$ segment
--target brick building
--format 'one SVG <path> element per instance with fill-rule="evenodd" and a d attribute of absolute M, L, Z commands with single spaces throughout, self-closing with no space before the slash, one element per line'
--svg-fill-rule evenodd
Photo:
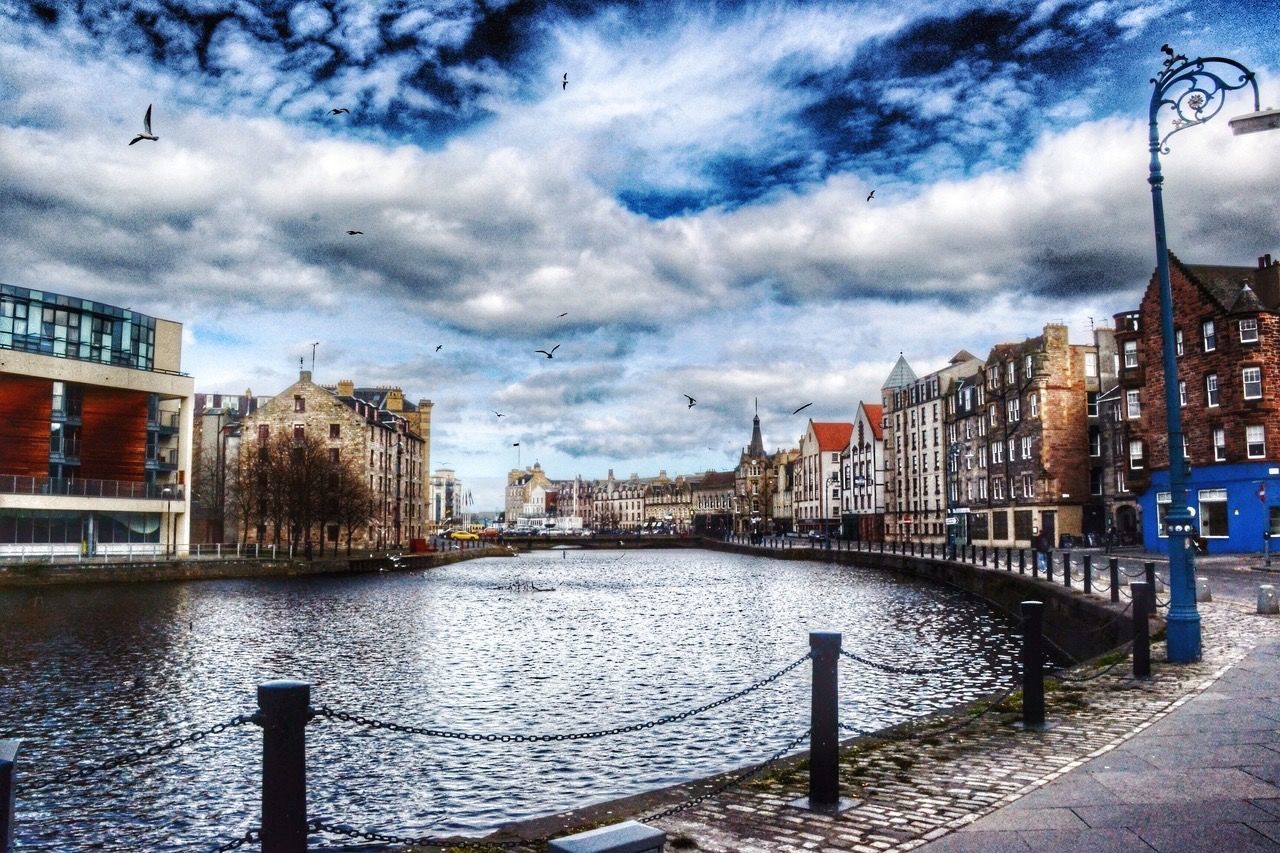
<path fill-rule="evenodd" d="M 0 554 L 81 554 L 183 552 L 189 542 L 190 494 L 188 487 L 192 456 L 193 380 L 181 372 L 182 324 L 93 301 L 0 283 Z"/>
<path fill-rule="evenodd" d="M 1185 446 L 1190 466 L 1187 503 L 1195 510 L 1201 543 L 1210 553 L 1254 551 L 1261 549 L 1264 531 L 1280 534 L 1280 281 L 1280 263 L 1264 255 L 1255 267 L 1184 264 L 1170 253 L 1170 265 L 1179 384 Z M 1124 415 L 1129 429 L 1127 459 L 1130 489 L 1141 495 L 1143 545 L 1152 550 L 1167 551 L 1167 540 L 1160 526 L 1169 500 L 1168 443 L 1159 316 L 1158 282 L 1153 275 L 1137 314 L 1135 334 L 1121 334 L 1121 382 L 1125 392 Z"/>

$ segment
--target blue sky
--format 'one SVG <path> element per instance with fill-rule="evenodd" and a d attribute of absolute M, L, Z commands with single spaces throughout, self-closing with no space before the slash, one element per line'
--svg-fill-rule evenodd
<path fill-rule="evenodd" d="M 399 3 L 184 0 L 65 4 L 0 1 L 0 188 L 0 280 L 118 303 L 185 323 L 184 365 L 204 392 L 272 394 L 289 384 L 315 340 L 318 380 L 397 385 L 436 404 L 433 462 L 456 468 L 483 506 L 496 506 L 518 440 L 524 465 L 537 459 L 554 476 L 700 471 L 730 466 L 747 438 L 757 397 L 768 447 L 793 446 L 805 426 L 795 407 L 820 420 L 850 420 L 860 399 L 872 401 L 900 350 L 924 374 L 962 347 L 978 353 L 1061 320 L 1083 341 L 1090 326 L 1134 305 L 1155 261 L 1146 173 L 1146 105 L 1165 41 L 1187 55 L 1228 55 L 1258 72 L 1264 107 L 1280 105 L 1279 30 L 1273 4 L 1124 0 L 975 3 Z M 1245 264 L 1280 247 L 1274 198 L 1280 187 L 1280 134 L 1232 138 L 1223 120 L 1176 136 L 1165 162 L 1171 248 L 1188 262 Z M 149 103 L 158 140 L 128 146 Z M 1236 93 L 1224 114 L 1249 111 L 1249 98 Z M 552 361 L 533 352 L 560 344 Z"/>

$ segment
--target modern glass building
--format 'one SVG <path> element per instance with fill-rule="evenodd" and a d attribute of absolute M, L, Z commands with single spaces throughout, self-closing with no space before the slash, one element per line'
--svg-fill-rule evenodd
<path fill-rule="evenodd" d="M 0 555 L 141 553 L 183 549 L 187 543 L 193 380 L 180 372 L 181 325 L 103 303 L 0 283 Z"/>

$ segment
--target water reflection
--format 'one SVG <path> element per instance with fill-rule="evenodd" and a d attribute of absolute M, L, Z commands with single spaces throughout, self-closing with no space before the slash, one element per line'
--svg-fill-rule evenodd
<path fill-rule="evenodd" d="M 577 732 L 625 725 L 706 704 L 776 671 L 806 652 L 808 630 L 841 630 L 846 648 L 898 666 L 951 664 L 949 672 L 925 677 L 898 677 L 841 660 L 842 722 L 869 730 L 987 694 L 1007 681 L 1019 648 L 1008 620 L 958 593 L 871 571 L 714 553 L 574 551 L 472 561 L 424 573 L 0 592 L 0 705 L 7 711 L 0 736 L 24 738 L 20 767 L 26 778 L 46 776 L 75 763 L 94 763 L 253 711 L 256 684 L 281 676 L 311 681 L 313 704 L 415 725 L 480 733 L 529 734 Z M 316 817 L 392 834 L 481 833 L 506 821 L 541 815 L 737 767 L 764 758 L 808 727 L 808 664 L 749 696 L 680 723 L 608 739 L 537 744 L 478 743 L 404 736 L 318 719 L 308 728 L 310 811 Z M 258 822 L 261 733 L 249 725 L 76 784 L 20 793 L 18 839 L 23 848 L 114 847 L 175 851 L 240 834 Z"/>

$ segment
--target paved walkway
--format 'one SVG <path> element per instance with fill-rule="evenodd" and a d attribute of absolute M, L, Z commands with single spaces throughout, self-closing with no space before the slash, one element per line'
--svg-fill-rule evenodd
<path fill-rule="evenodd" d="M 1160 851 L 1164 853 L 1280 850 L 1280 674 L 1280 641 L 1270 641 L 1254 649 L 1246 658 L 1125 742 L 988 816 L 920 849 L 930 853 L 1060 851 Z"/>

